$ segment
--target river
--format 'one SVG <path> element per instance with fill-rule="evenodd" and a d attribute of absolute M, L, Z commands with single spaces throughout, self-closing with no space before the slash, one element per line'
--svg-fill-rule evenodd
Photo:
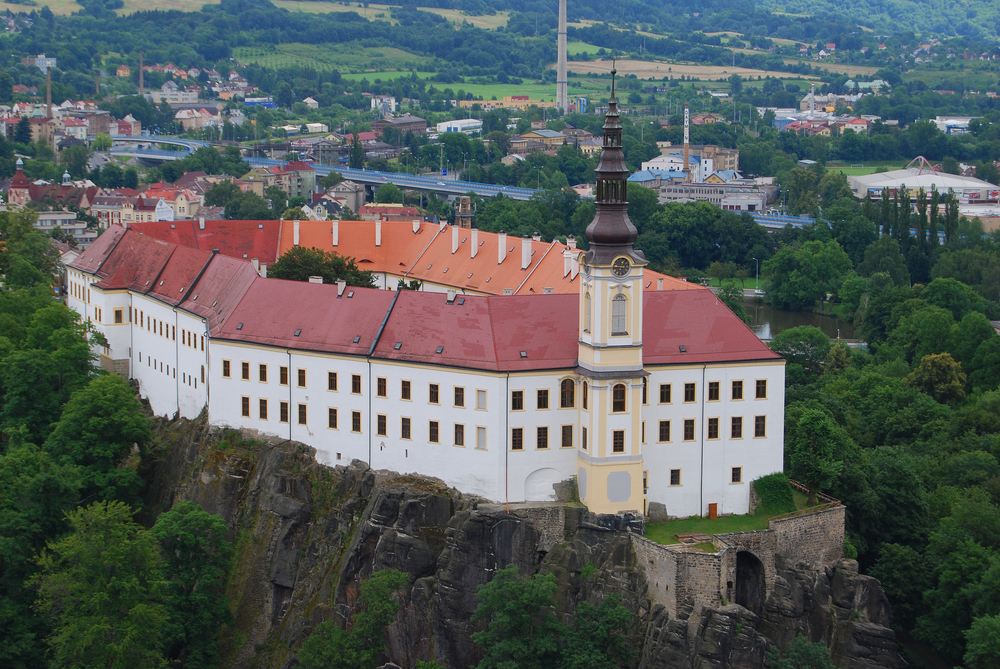
<path fill-rule="evenodd" d="M 818 327 L 831 338 L 856 339 L 855 325 L 837 317 L 820 315 L 813 312 L 776 310 L 768 305 L 746 302 L 743 306 L 751 319 L 751 326 L 754 332 L 763 340 L 769 340 L 782 331 L 795 327 L 805 325 L 810 325 Z"/>

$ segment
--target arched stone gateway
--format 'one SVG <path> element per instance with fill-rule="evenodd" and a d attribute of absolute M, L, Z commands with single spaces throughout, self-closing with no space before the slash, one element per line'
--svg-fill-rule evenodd
<path fill-rule="evenodd" d="M 764 566 L 761 562 L 753 553 L 746 551 L 738 551 L 736 558 L 736 577 L 735 602 L 758 615 L 762 613 L 766 595 L 766 583 Z"/>

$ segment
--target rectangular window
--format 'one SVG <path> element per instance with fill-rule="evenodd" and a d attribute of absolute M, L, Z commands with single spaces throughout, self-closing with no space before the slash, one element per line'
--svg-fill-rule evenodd
<path fill-rule="evenodd" d="M 408 417 L 403 417 L 401 420 L 401 439 L 411 439 L 411 419 Z"/>
<path fill-rule="evenodd" d="M 408 380 L 402 380 L 401 383 L 401 400 L 411 400 L 411 382 Z"/>
<path fill-rule="evenodd" d="M 681 485 L 681 469 L 670 469 L 670 486 L 677 486 Z"/>
<path fill-rule="evenodd" d="M 250 380 L 250 364 L 247 362 L 242 362 L 241 364 L 242 380 Z"/>
<path fill-rule="evenodd" d="M 204 385 L 205 381 L 205 366 L 201 364 L 200 375 L 201 381 Z M 194 387 L 197 387 L 197 383 L 196 381 L 196 386 Z"/>
<path fill-rule="evenodd" d="M 439 443 L 439 423 L 436 421 L 429 421 L 429 434 L 428 438 L 429 442 L 434 443 Z"/>
<path fill-rule="evenodd" d="M 581 427 L 581 450 L 588 450 L 588 432 L 587 427 Z"/>
<path fill-rule="evenodd" d="M 523 428 L 513 428 L 511 438 L 511 450 L 523 450 Z"/>
<path fill-rule="evenodd" d="M 288 367 L 284 366 L 279 366 L 279 385 L 287 386 L 289 382 L 288 377 L 289 371 Z M 261 378 L 262 381 L 267 379 Z"/>
<path fill-rule="evenodd" d="M 267 381 L 267 368 L 266 364 L 259 364 L 259 381 L 266 383 Z"/>
<path fill-rule="evenodd" d="M 624 384 L 616 384 L 612 389 L 612 412 L 626 412 L 626 389 Z"/>
<path fill-rule="evenodd" d="M 361 412 L 357 411 L 352 411 L 352 432 L 360 433 L 362 431 L 361 418 Z"/>
<path fill-rule="evenodd" d="M 538 389 L 537 392 L 537 403 L 536 408 L 541 410 L 542 409 L 549 409 L 549 393 L 548 389 Z"/>
<path fill-rule="evenodd" d="M 285 423 L 289 422 L 289 404 L 285 401 L 281 401 L 279 405 L 279 422 Z"/>
<path fill-rule="evenodd" d="M 756 381 L 756 399 L 767 399 L 767 379 L 760 379 Z"/>
<path fill-rule="evenodd" d="M 242 417 L 250 417 L 250 397 L 244 395 L 241 399 L 241 413 Z"/>
<path fill-rule="evenodd" d="M 659 435 L 658 442 L 670 442 L 670 420 L 660 420 L 659 423 Z"/>
<path fill-rule="evenodd" d="M 662 404 L 666 404 L 671 403 L 671 384 L 660 384 L 659 389 L 660 398 L 659 401 Z"/>
<path fill-rule="evenodd" d="M 708 383 L 708 401 L 720 401 L 720 382 L 716 381 L 713 381 Z"/>
<path fill-rule="evenodd" d="M 123 309 L 114 309 L 114 324 L 122 324 L 124 319 L 124 313 Z"/>
<path fill-rule="evenodd" d="M 541 426 L 536 428 L 536 449 L 548 449 L 548 426 Z"/>
<path fill-rule="evenodd" d="M 766 437 L 766 416 L 755 416 L 754 433 L 755 438 L 761 438 Z"/>
<path fill-rule="evenodd" d="M 361 394 L 362 391 L 361 386 L 361 375 L 352 375 L 352 394 Z"/>
<path fill-rule="evenodd" d="M 708 418 L 708 422 L 707 429 L 708 433 L 707 438 L 710 439 L 719 439 L 719 418 L 715 417 L 713 418 Z"/>
<path fill-rule="evenodd" d="M 298 425 L 307 425 L 307 405 L 301 403 L 297 405 L 298 421 Z"/>
<path fill-rule="evenodd" d="M 566 448 L 570 448 L 574 446 L 573 441 L 573 425 L 563 425 L 561 429 L 561 447 Z"/>
<path fill-rule="evenodd" d="M 477 427 L 476 440 L 476 449 L 481 450 L 487 450 L 487 429 L 483 426 Z"/>
<path fill-rule="evenodd" d="M 520 390 L 516 390 L 511 392 L 511 410 L 515 411 L 519 411 L 524 409 L 524 391 Z"/>
<path fill-rule="evenodd" d="M 613 438 L 612 449 L 613 453 L 625 453 L 625 430 L 615 430 L 613 433 Z"/>
<path fill-rule="evenodd" d="M 589 387 L 588 383 L 584 380 L 582 388 L 582 407 L 584 410 L 588 410 L 588 393 Z"/>
<path fill-rule="evenodd" d="M 741 439 L 743 430 L 743 421 L 742 417 L 731 417 L 731 439 Z"/>
<path fill-rule="evenodd" d="M 642 420 L 641 427 L 641 443 L 646 443 L 646 435 L 645 430 L 646 422 Z"/>
<path fill-rule="evenodd" d="M 338 379 L 337 372 L 328 371 L 328 391 L 337 391 L 338 388 L 337 383 Z"/>
<path fill-rule="evenodd" d="M 230 360 L 222 360 L 222 374 L 223 378 L 230 378 L 231 364 Z"/>
<path fill-rule="evenodd" d="M 732 400 L 743 400 L 743 380 L 734 380 L 732 383 Z"/>
<path fill-rule="evenodd" d="M 478 389 L 476 392 L 476 410 L 487 410 L 487 390 Z"/>
<path fill-rule="evenodd" d="M 454 407 L 465 407 L 465 400 L 464 387 L 454 387 Z"/>
<path fill-rule="evenodd" d="M 174 326 L 169 326 L 171 329 L 171 337 L 172 341 L 176 341 L 176 327 Z"/>
<path fill-rule="evenodd" d="M 266 420 L 268 416 L 268 400 L 263 398 L 259 399 L 259 419 Z"/>
<path fill-rule="evenodd" d="M 685 383 L 684 390 L 684 403 L 691 403 L 696 401 L 696 383 Z"/>
<path fill-rule="evenodd" d="M 695 438 L 695 419 L 684 419 L 684 441 L 693 441 Z"/>
<path fill-rule="evenodd" d="M 454 424 L 454 446 L 464 446 L 464 424 Z"/>
<path fill-rule="evenodd" d="M 731 483 L 736 484 L 742 483 L 742 467 L 732 467 L 731 474 Z"/>
<path fill-rule="evenodd" d="M 377 414 L 377 430 L 376 434 L 379 436 L 387 436 L 387 416 L 383 414 Z"/>
<path fill-rule="evenodd" d="M 575 382 L 570 379 L 565 379 L 560 386 L 560 408 L 573 408 L 575 405 Z"/>
<path fill-rule="evenodd" d="M 205 350 L 205 340 L 204 336 L 200 336 L 200 350 L 203 351 Z"/>
<path fill-rule="evenodd" d="M 377 396 L 383 398 L 387 397 L 387 379 L 384 377 L 377 377 Z"/>
<path fill-rule="evenodd" d="M 435 404 L 439 403 L 439 384 L 429 384 L 429 403 Z"/>
<path fill-rule="evenodd" d="M 306 388 L 306 370 L 301 368 L 297 369 L 297 386 L 300 388 Z"/>
<path fill-rule="evenodd" d="M 333 429 L 338 429 L 338 410 L 335 408 L 328 408 L 328 428 Z"/>

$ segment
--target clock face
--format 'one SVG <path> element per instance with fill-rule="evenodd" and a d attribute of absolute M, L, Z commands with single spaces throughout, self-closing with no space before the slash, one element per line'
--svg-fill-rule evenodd
<path fill-rule="evenodd" d="M 626 258 L 622 257 L 615 260 L 612 266 L 612 272 L 617 276 L 624 276 L 628 274 L 630 270 L 630 261 Z"/>

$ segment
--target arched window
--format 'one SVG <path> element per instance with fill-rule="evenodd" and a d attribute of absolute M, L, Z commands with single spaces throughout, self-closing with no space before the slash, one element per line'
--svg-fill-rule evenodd
<path fill-rule="evenodd" d="M 585 317 L 584 332 L 590 332 L 591 326 L 590 327 L 592 315 L 591 304 L 591 297 L 588 291 L 585 295 Z"/>
<path fill-rule="evenodd" d="M 571 379 L 566 379 L 561 382 L 560 391 L 560 408 L 571 408 L 575 406 L 575 382 Z"/>
<path fill-rule="evenodd" d="M 617 413 L 618 412 L 626 412 L 626 388 L 624 384 L 617 384 L 613 387 L 612 396 L 612 411 Z"/>
<path fill-rule="evenodd" d="M 588 407 L 588 383 L 584 380 L 582 388 L 582 408 L 586 410 Z"/>
<path fill-rule="evenodd" d="M 627 335 L 626 326 L 626 317 L 627 299 L 623 294 L 618 294 L 612 299 L 611 320 L 611 335 Z"/>

